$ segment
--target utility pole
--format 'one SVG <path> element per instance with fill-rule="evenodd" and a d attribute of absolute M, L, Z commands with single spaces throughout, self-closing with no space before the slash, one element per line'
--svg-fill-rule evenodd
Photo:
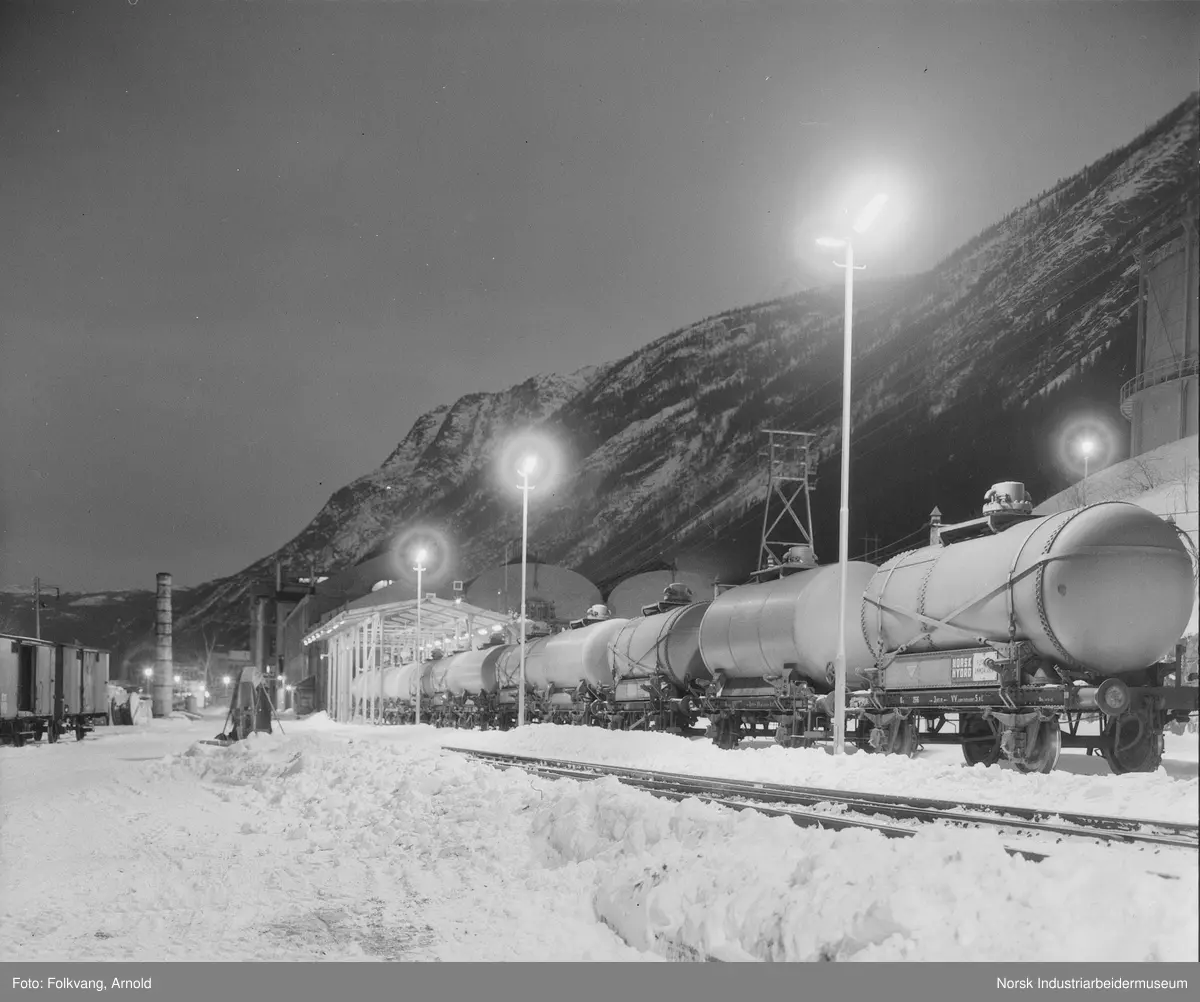
<path fill-rule="evenodd" d="M 35 637 L 40 640 L 41 639 L 40 628 L 40 610 L 41 606 L 40 593 L 40 578 L 35 576 Z"/>

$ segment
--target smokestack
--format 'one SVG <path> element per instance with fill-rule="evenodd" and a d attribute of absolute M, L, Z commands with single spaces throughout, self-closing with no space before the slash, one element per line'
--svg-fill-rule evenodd
<path fill-rule="evenodd" d="M 152 694 L 152 712 L 155 717 L 169 716 L 173 708 L 173 666 L 172 631 L 171 574 L 164 572 L 157 575 L 156 624 L 156 660 Z"/>
<path fill-rule="evenodd" d="M 939 509 L 935 506 L 932 510 L 930 516 L 930 523 L 929 546 L 940 545 L 940 530 L 942 523 L 942 515 Z"/>

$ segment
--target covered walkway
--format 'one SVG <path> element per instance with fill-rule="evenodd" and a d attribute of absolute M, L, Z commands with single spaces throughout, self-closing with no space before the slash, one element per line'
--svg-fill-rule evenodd
<path fill-rule="evenodd" d="M 381 715 L 384 671 L 414 661 L 419 653 L 424 660 L 435 647 L 448 654 L 480 645 L 495 629 L 502 629 L 511 623 L 509 616 L 462 602 L 429 596 L 420 601 L 421 638 L 417 639 L 418 598 L 399 598 L 400 586 L 392 586 L 358 599 L 308 632 L 302 640 L 305 647 L 315 643 L 324 644 L 327 692 L 326 708 L 331 718 L 340 721 L 362 719 L 373 722 Z"/>

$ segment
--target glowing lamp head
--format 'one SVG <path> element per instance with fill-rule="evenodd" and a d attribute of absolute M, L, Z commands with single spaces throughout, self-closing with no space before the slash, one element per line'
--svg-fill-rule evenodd
<path fill-rule="evenodd" d="M 153 669 L 148 667 L 143 669 L 143 674 L 146 678 L 150 678 L 153 673 Z"/>
<path fill-rule="evenodd" d="M 228 685 L 230 684 L 231 680 L 230 676 L 226 675 L 222 677 L 223 684 Z"/>
<path fill-rule="evenodd" d="M 179 675 L 175 675 L 174 678 L 174 683 L 178 685 L 181 681 L 181 676 Z"/>
<path fill-rule="evenodd" d="M 1088 438 L 1080 440 L 1079 447 L 1080 454 L 1086 458 L 1090 458 L 1095 454 L 1096 448 L 1095 440 Z"/>
<path fill-rule="evenodd" d="M 423 548 L 418 548 L 414 554 L 414 559 L 417 565 L 423 565 L 428 556 L 427 551 Z"/>
<path fill-rule="evenodd" d="M 522 459 L 518 465 L 518 473 L 523 477 L 529 477 L 534 473 L 538 465 L 538 458 L 536 454 L 528 454 Z"/>
<path fill-rule="evenodd" d="M 827 248 L 840 248 L 845 246 L 846 241 L 838 238 L 826 237 L 821 237 L 816 240 L 816 245 Z"/>

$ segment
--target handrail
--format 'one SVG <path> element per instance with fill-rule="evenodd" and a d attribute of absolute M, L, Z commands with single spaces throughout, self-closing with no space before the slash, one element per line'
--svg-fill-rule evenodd
<path fill-rule="evenodd" d="M 1200 368 L 1200 358 L 1193 356 L 1180 359 L 1161 362 L 1143 371 L 1123 385 L 1120 392 L 1120 406 L 1122 414 L 1127 418 L 1132 416 L 1132 402 L 1130 398 L 1135 394 L 1149 387 L 1173 380 L 1196 374 Z"/>

